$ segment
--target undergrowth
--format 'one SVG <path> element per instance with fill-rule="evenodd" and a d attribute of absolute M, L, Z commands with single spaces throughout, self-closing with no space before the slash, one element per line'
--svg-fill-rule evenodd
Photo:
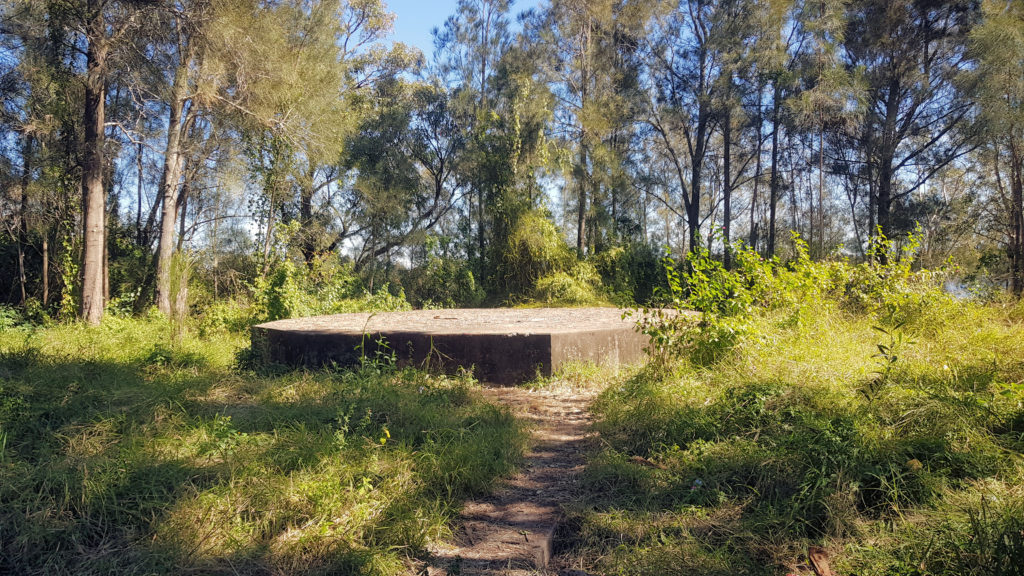
<path fill-rule="evenodd" d="M 696 308 L 701 316 L 638 310 L 658 361 L 610 386 L 593 405 L 604 446 L 592 458 L 584 478 L 584 496 L 571 507 L 571 520 L 578 529 L 572 552 L 583 568 L 603 574 L 809 574 L 805 556 L 809 546 L 824 546 L 838 575 L 1024 574 L 1024 328 L 1020 323 L 1021 306 L 988 305 L 952 298 L 941 292 L 938 273 L 912 271 L 908 252 L 857 266 L 846 262 L 812 263 L 803 254 L 792 263 L 765 262 L 741 248 L 736 269 L 729 272 L 699 253 L 668 277 L 677 309 Z"/>
<path fill-rule="evenodd" d="M 516 465 L 526 436 L 509 412 L 482 402 L 471 379 L 432 376 L 374 361 L 355 371 L 260 373 L 238 369 L 232 362 L 245 337 L 232 331 L 173 339 L 166 320 L 109 319 L 96 329 L 75 325 L 0 331 L 0 574 L 188 574 L 392 574 L 406 572 L 408 560 L 433 539 L 446 536 L 460 499 L 488 489 L 494 479 Z"/>

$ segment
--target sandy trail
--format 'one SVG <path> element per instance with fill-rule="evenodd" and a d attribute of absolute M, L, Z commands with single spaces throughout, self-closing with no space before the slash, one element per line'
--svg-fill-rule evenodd
<path fill-rule="evenodd" d="M 558 558 L 552 558 L 553 535 L 561 516 L 561 505 L 571 500 L 576 493 L 579 475 L 585 464 L 584 454 L 595 438 L 590 425 L 592 420 L 587 408 L 598 391 L 567 386 L 553 386 L 539 390 L 511 387 L 491 387 L 482 389 L 485 396 L 491 402 L 509 407 L 532 426 L 532 445 L 519 472 L 501 484 L 493 494 L 466 503 L 452 542 L 432 546 L 427 572 L 430 576 L 449 575 L 493 575 L 516 576 L 531 574 L 561 574 Z"/>

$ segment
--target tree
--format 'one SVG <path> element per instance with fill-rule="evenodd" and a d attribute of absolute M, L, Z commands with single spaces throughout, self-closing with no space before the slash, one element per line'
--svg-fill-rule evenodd
<path fill-rule="evenodd" d="M 966 0 L 926 1 L 922 0 L 868 0 L 851 4 L 847 13 L 847 26 L 843 46 L 845 62 L 849 68 L 863 70 L 865 105 L 862 127 L 849 135 L 853 144 L 864 151 L 872 197 L 870 202 L 881 234 L 891 238 L 898 232 L 893 224 L 893 208 L 941 169 L 970 150 L 973 145 L 970 134 L 960 130 L 973 105 L 957 91 L 958 77 L 968 68 L 967 37 L 975 15 L 972 1 Z"/>
<path fill-rule="evenodd" d="M 673 166 L 682 200 L 688 232 L 689 250 L 696 250 L 699 246 L 701 223 L 701 199 L 705 165 L 718 119 L 714 110 L 721 91 L 722 56 L 713 37 L 722 29 L 720 3 L 707 0 L 687 0 L 667 14 L 657 14 L 653 22 L 655 32 L 649 40 L 649 67 L 652 84 L 648 92 L 647 121 L 657 136 L 662 150 Z"/>
<path fill-rule="evenodd" d="M 484 181 L 479 164 L 485 153 L 481 148 L 490 128 L 493 93 L 492 81 L 498 62 L 511 46 L 512 36 L 509 30 L 510 0 L 459 0 L 455 15 L 448 18 L 442 28 L 434 30 L 435 58 L 438 75 L 446 86 L 452 89 L 453 99 L 451 106 L 458 115 L 468 119 L 463 128 L 467 135 L 467 148 L 460 162 L 460 177 L 470 188 L 465 213 L 472 229 L 475 207 L 476 231 L 475 245 L 469 243 L 470 261 L 474 260 L 473 251 L 477 256 L 478 273 L 483 273 L 487 266 L 484 260 L 487 249 L 486 198 L 489 183 Z"/>
<path fill-rule="evenodd" d="M 978 63 L 972 74 L 971 84 L 980 109 L 978 132 L 989 136 L 984 143 L 990 150 L 991 168 L 994 176 L 1006 246 L 1010 262 L 1010 286 L 1013 293 L 1019 297 L 1024 289 L 1024 6 L 1019 2 L 1001 2 L 986 0 L 982 5 L 982 23 L 971 32 L 971 50 Z"/>

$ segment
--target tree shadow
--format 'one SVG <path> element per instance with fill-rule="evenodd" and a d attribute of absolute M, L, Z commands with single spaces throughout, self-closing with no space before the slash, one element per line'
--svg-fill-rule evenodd
<path fill-rule="evenodd" d="M 313 375 L 300 371 L 268 376 L 212 369 L 200 358 L 157 350 L 147 357 L 123 362 L 67 359 L 31 349 L 0 355 L 0 422 L 3 446 L 0 466 L 0 573 L 38 574 L 163 573 L 371 573 L 401 562 L 404 551 L 422 547 L 424 524 L 444 522 L 459 499 L 509 470 L 508 453 L 493 463 L 495 445 L 513 446 L 517 441 L 512 417 L 480 406 L 460 387 L 421 381 L 405 382 L 391 374 L 374 378 L 347 373 Z M 385 484 L 393 474 L 413 474 L 409 489 L 400 490 L 362 530 L 363 535 L 347 535 L 343 529 L 291 560 L 272 550 L 273 544 L 311 526 L 314 531 L 328 525 L 300 519 L 274 524 L 228 552 L 198 557 L 187 539 L 164 538 L 168 520 L 198 500 L 213 498 L 236 482 L 287 481 L 291 474 L 315 475 L 325 461 L 365 457 L 364 479 Z M 267 399 L 258 392 L 307 382 L 312 377 L 324 393 L 293 402 Z M 458 459 L 482 463 L 474 475 L 450 475 Z M 237 396 L 210 394 L 225 379 L 237 384 Z M 318 489 L 345 491 L 352 487 L 334 484 L 317 475 Z M 370 471 L 378 456 L 398 471 Z"/>

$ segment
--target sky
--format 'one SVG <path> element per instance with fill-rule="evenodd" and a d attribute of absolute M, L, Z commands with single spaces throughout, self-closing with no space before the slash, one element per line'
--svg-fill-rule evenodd
<path fill-rule="evenodd" d="M 397 42 L 402 42 L 419 48 L 427 58 L 431 57 L 434 49 L 431 31 L 434 27 L 441 27 L 447 18 L 456 12 L 457 0 L 385 0 L 389 10 L 395 14 L 394 29 L 392 39 Z M 513 15 L 532 7 L 539 5 L 543 0 L 515 0 L 512 5 L 511 11 Z"/>

